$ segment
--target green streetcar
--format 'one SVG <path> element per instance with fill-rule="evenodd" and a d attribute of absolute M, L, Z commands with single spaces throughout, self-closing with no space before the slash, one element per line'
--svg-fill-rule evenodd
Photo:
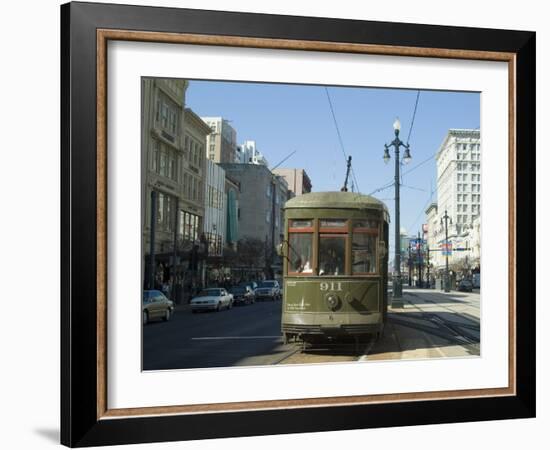
<path fill-rule="evenodd" d="M 363 335 L 381 333 L 387 316 L 388 239 L 389 215 L 385 204 L 370 196 L 349 192 L 306 193 L 285 203 L 285 238 L 280 250 L 284 261 L 284 289 L 282 319 L 282 332 L 286 344 L 292 339 L 312 343 L 324 338 L 334 338 L 352 335 L 356 341 Z"/>

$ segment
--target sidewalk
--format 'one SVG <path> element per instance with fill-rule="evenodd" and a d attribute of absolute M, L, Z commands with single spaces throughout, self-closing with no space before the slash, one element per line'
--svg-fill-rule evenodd
<path fill-rule="evenodd" d="M 479 322 L 480 314 L 480 296 L 479 292 L 462 292 L 454 290 L 447 293 L 441 290 L 422 288 L 414 288 L 404 287 L 403 294 L 404 308 L 392 308 L 391 303 L 391 293 L 389 296 L 389 312 L 400 314 L 416 311 L 421 311 L 429 313 L 434 313 L 446 316 L 453 315 L 463 315 Z"/>

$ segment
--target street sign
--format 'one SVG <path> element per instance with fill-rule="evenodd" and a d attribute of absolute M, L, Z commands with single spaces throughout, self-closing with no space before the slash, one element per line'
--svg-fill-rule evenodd
<path fill-rule="evenodd" d="M 411 239 L 410 243 L 412 251 L 413 250 L 417 250 L 422 249 L 425 244 L 426 246 L 426 240 L 422 239 Z"/>
<path fill-rule="evenodd" d="M 443 256 L 451 256 L 452 254 L 452 242 L 448 241 L 445 244 L 445 242 L 441 244 L 441 251 Z"/>

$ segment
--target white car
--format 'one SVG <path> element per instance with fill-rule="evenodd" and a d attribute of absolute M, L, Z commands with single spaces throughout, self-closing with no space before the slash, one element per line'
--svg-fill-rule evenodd
<path fill-rule="evenodd" d="M 279 284 L 277 280 L 265 280 L 261 282 L 255 291 L 255 295 L 257 300 L 267 299 L 272 300 L 281 300 L 281 292 Z"/>
<path fill-rule="evenodd" d="M 233 296 L 227 292 L 224 288 L 209 288 L 203 290 L 190 301 L 191 309 L 194 314 L 198 311 L 210 310 L 219 311 L 222 309 L 230 309 L 233 305 Z"/>

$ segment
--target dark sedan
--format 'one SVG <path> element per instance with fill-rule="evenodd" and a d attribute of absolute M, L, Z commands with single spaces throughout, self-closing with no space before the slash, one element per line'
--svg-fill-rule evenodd
<path fill-rule="evenodd" d="M 249 286 L 237 286 L 229 289 L 229 292 L 233 295 L 234 305 L 242 305 L 251 304 L 255 302 L 255 298 L 254 293 Z"/>
<path fill-rule="evenodd" d="M 467 292 L 472 292 L 473 290 L 473 284 L 470 280 L 464 279 L 458 283 L 457 289 L 458 291 Z"/>

